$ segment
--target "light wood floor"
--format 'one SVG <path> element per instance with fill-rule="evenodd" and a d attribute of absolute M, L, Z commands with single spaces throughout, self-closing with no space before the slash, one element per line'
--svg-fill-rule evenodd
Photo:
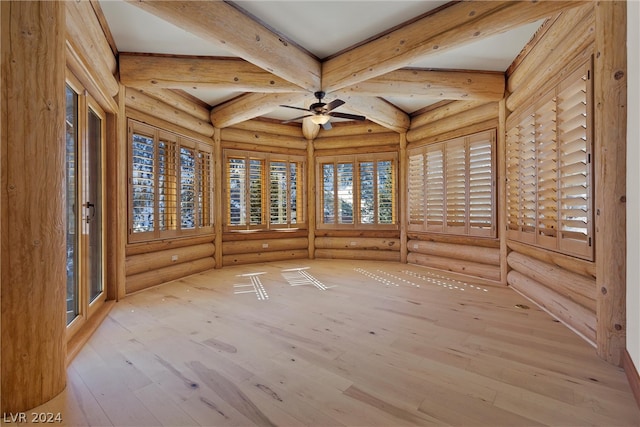
<path fill-rule="evenodd" d="M 230 267 L 200 274 L 125 298 L 115 308 L 69 367 L 67 391 L 37 410 L 59 412 L 67 425 L 198 426 L 264 425 L 363 426 L 451 425 L 468 426 L 639 426 L 640 415 L 622 370 L 598 359 L 593 348 L 511 289 L 474 285 L 438 278 L 424 268 L 396 263 L 324 260 L 300 261 Z M 283 271 L 299 267 L 310 267 L 301 271 Z M 529 305 L 530 309 L 516 308 L 517 304 Z"/>

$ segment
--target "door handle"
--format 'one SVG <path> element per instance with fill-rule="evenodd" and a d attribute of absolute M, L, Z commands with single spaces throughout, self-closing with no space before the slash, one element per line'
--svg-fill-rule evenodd
<path fill-rule="evenodd" d="M 86 223 L 90 223 L 91 221 L 95 216 L 96 211 L 95 210 L 95 204 L 91 203 L 92 202 L 88 202 L 83 205 L 86 208 L 90 209 L 90 215 L 86 215 L 85 219 L 86 221 Z"/>

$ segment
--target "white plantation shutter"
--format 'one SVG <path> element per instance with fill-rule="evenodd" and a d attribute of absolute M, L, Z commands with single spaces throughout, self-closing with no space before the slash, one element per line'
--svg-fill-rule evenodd
<path fill-rule="evenodd" d="M 592 236 L 591 139 L 590 109 L 592 104 L 590 82 L 590 66 L 585 64 L 558 84 L 554 89 L 536 102 L 534 113 L 530 109 L 520 113 L 516 112 L 507 120 L 507 210 L 510 238 L 589 259 L 593 258 Z"/>
<path fill-rule="evenodd" d="M 131 175 L 130 179 L 132 206 L 131 208 L 132 222 L 132 232 L 137 233 L 154 232 L 156 225 L 156 216 L 155 211 L 156 197 L 155 190 L 156 184 L 155 147 L 155 143 L 153 135 L 147 135 L 140 132 L 135 132 L 132 136 L 131 161 Z"/>
<path fill-rule="evenodd" d="M 444 145 L 445 151 L 445 159 L 446 163 L 445 172 L 446 223 L 445 230 L 448 232 L 463 232 L 467 216 L 466 205 L 467 152 L 464 138 L 460 138 L 446 142 Z"/>
<path fill-rule="evenodd" d="M 359 177 L 360 193 L 359 216 L 359 222 L 363 224 L 374 224 L 376 220 L 376 194 L 377 190 L 375 181 L 374 181 L 376 173 L 375 166 L 375 162 L 371 161 L 359 162 Z"/>
<path fill-rule="evenodd" d="M 566 80 L 558 89 L 558 110 L 557 114 L 558 130 L 558 146 L 560 161 L 559 173 L 560 227 L 560 234 L 559 245 L 561 250 L 585 256 L 592 252 L 592 227 L 590 201 L 591 197 L 590 172 L 591 163 L 590 134 L 588 130 L 589 80 L 589 68 L 584 66 Z"/>
<path fill-rule="evenodd" d="M 248 197 L 249 203 L 249 223 L 252 225 L 259 225 L 263 224 L 263 217 L 264 213 L 263 208 L 263 200 L 264 196 L 263 187 L 265 185 L 264 174 L 264 161 L 260 159 L 249 159 L 249 184 L 248 189 L 249 193 Z"/>
<path fill-rule="evenodd" d="M 181 147 L 180 150 L 180 220 L 182 229 L 193 229 L 196 225 L 196 211 L 197 207 L 196 198 L 196 154 L 195 150 L 191 148 Z"/>
<path fill-rule="evenodd" d="M 288 189 L 287 163 L 283 161 L 273 161 L 269 163 L 270 197 L 270 220 L 271 224 L 287 224 L 287 187 Z"/>
<path fill-rule="evenodd" d="M 212 197 L 213 188 L 212 175 L 212 153 L 209 151 L 198 151 L 198 182 L 197 199 L 199 208 L 198 209 L 198 227 L 213 227 Z"/>
<path fill-rule="evenodd" d="M 537 231 L 536 242 L 544 245 L 553 244 L 557 235 L 557 162 L 556 137 L 556 109 L 555 98 L 550 96 L 538 105 L 535 116 L 536 133 L 535 137 L 536 147 L 537 181 L 538 185 L 537 192 Z M 546 244 L 545 239 L 551 239 Z"/>
<path fill-rule="evenodd" d="M 495 160 L 495 129 L 471 135 L 415 148 L 409 151 L 409 200 L 410 230 L 482 236 L 495 236 L 495 182 L 493 173 Z"/>
<path fill-rule="evenodd" d="M 377 196 L 376 211 L 377 209 L 377 223 L 382 224 L 393 224 L 396 222 L 395 213 L 395 174 L 395 163 L 390 160 L 376 161 L 376 170 L 377 186 L 375 187 Z"/>
<path fill-rule="evenodd" d="M 426 212 L 427 230 L 440 232 L 444 231 L 444 218 L 446 202 L 445 195 L 444 155 L 442 143 L 436 146 L 428 147 L 425 154 L 426 158 L 426 173 L 425 180 L 426 198 L 425 202 L 426 206 Z"/>
<path fill-rule="evenodd" d="M 493 202 L 494 198 L 493 159 L 493 148 L 495 144 L 495 132 L 483 132 L 468 138 L 469 165 L 469 183 L 468 198 L 469 234 L 474 235 L 487 235 L 489 236 L 493 234 L 494 215 Z"/>
<path fill-rule="evenodd" d="M 246 159 L 242 158 L 228 158 L 226 163 L 227 167 L 226 175 L 227 177 L 227 190 L 228 194 L 227 213 L 227 225 L 246 225 L 246 173 Z"/>
<path fill-rule="evenodd" d="M 337 163 L 337 210 L 337 222 L 340 224 L 353 224 L 354 220 L 354 215 L 353 211 L 354 205 L 354 200 L 353 187 L 354 181 L 353 179 L 354 163 Z"/>
<path fill-rule="evenodd" d="M 408 175 L 408 213 L 409 229 L 415 229 L 411 226 L 422 226 L 425 221 L 425 167 L 424 154 L 420 152 L 409 156 Z"/>

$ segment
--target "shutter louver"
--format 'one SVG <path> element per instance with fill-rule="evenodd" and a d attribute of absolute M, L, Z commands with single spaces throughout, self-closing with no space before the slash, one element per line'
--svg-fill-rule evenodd
<path fill-rule="evenodd" d="M 409 156 L 408 177 L 408 196 L 409 226 L 419 226 L 416 230 L 421 230 L 425 220 L 425 172 L 424 168 L 425 162 L 424 160 L 425 156 L 421 153 Z"/>
<path fill-rule="evenodd" d="M 394 165 L 391 160 L 377 162 L 377 215 L 377 222 L 380 224 L 391 224 L 395 223 L 394 207 L 395 205 Z"/>
<path fill-rule="evenodd" d="M 290 217 L 290 224 L 297 224 L 298 212 L 298 206 L 297 202 L 298 188 L 303 188 L 299 186 L 298 179 L 303 175 L 301 171 L 301 165 L 297 162 L 290 162 L 289 165 L 289 173 L 290 191 L 289 195 Z"/>
<path fill-rule="evenodd" d="M 246 174 L 246 163 L 245 159 L 229 158 L 227 163 L 228 167 L 227 173 L 228 181 L 227 185 L 228 191 L 228 211 L 227 216 L 229 225 L 246 225 Z"/>
<path fill-rule="evenodd" d="M 213 216 L 211 207 L 212 191 L 212 179 L 211 174 L 212 158 L 211 153 L 205 152 L 198 152 L 198 169 L 199 173 L 198 188 L 198 227 L 211 227 L 213 224 Z"/>
<path fill-rule="evenodd" d="M 445 171 L 446 181 L 445 185 L 446 199 L 446 230 L 449 232 L 460 232 L 465 227 L 466 213 L 466 162 L 466 152 L 465 141 L 462 137 L 456 140 L 448 141 L 445 145 L 445 152 L 446 166 Z"/>
<path fill-rule="evenodd" d="M 560 211 L 560 239 L 559 244 L 561 249 L 583 256 L 592 253 L 589 246 L 591 235 L 591 214 L 589 206 L 590 194 L 590 167 L 589 163 L 590 149 L 590 139 L 587 131 L 588 103 L 588 69 L 584 67 L 575 73 L 573 77 L 567 80 L 572 83 L 566 85 L 558 88 L 558 148 L 560 152 L 559 185 Z"/>
<path fill-rule="evenodd" d="M 494 144 L 492 132 L 484 132 L 480 134 L 469 138 L 469 234 L 476 235 L 491 235 L 493 231 L 494 216 L 493 215 L 493 161 L 492 148 Z"/>
<path fill-rule="evenodd" d="M 338 217 L 338 224 L 353 224 L 354 220 L 353 211 L 353 171 L 354 167 L 353 163 L 337 163 L 337 189 L 338 205 L 337 209 Z"/>
<path fill-rule="evenodd" d="M 264 169 L 264 163 L 262 160 L 254 159 L 250 159 L 249 164 L 249 225 L 259 225 L 263 223 L 263 191 L 264 175 L 263 177 Z"/>
<path fill-rule="evenodd" d="M 287 224 L 287 163 L 272 161 L 269 166 L 270 170 L 270 220 L 272 224 Z"/>
<path fill-rule="evenodd" d="M 376 189 L 374 183 L 375 171 L 374 166 L 374 162 L 359 162 L 360 204 L 359 220 L 361 224 L 374 224 L 376 209 L 375 200 Z"/>
<path fill-rule="evenodd" d="M 535 122 L 533 114 L 527 114 L 519 124 L 520 134 L 520 232 L 526 234 L 530 234 L 530 236 L 522 236 L 523 239 L 533 242 L 535 237 L 536 217 L 536 192 L 537 188 L 536 175 L 536 154 L 535 131 Z"/>
<path fill-rule="evenodd" d="M 426 212 L 427 230 L 442 232 L 444 231 L 445 197 L 444 182 L 444 167 L 443 144 L 439 144 L 434 147 L 428 147 L 426 153 Z"/>
<path fill-rule="evenodd" d="M 557 233 L 557 173 L 556 110 L 555 99 L 551 98 L 540 104 L 536 111 L 536 121 L 537 177 L 538 186 L 537 191 L 537 233 L 536 242 L 545 245 L 554 245 Z M 551 239 L 547 243 L 544 239 Z"/>
<path fill-rule="evenodd" d="M 132 175 L 131 179 L 132 195 L 132 233 L 150 232 L 155 230 L 155 174 L 154 141 L 153 137 L 143 135 L 134 133 L 132 137 Z"/>
<path fill-rule="evenodd" d="M 520 133 L 518 125 L 510 126 L 506 136 L 506 163 L 507 185 L 507 218 L 508 232 L 510 237 L 518 238 L 520 227 L 520 177 L 519 164 L 520 152 Z"/>
<path fill-rule="evenodd" d="M 181 228 L 186 229 L 194 229 L 196 224 L 196 203 L 195 199 L 196 191 L 196 159 L 195 150 L 189 148 L 181 147 L 180 152 L 180 216 Z"/>

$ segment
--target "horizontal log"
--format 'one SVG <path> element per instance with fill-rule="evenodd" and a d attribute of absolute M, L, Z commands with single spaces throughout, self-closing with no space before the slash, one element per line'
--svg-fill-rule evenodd
<path fill-rule="evenodd" d="M 400 251 L 400 239 L 361 238 L 357 237 L 316 237 L 315 242 L 315 249 L 343 249 L 372 250 L 395 251 Z"/>
<path fill-rule="evenodd" d="M 280 105 L 295 105 L 307 98 L 307 94 L 299 93 L 246 93 L 215 107 L 211 109 L 210 120 L 213 125 L 218 128 L 226 128 L 269 113 L 280 108 Z"/>
<path fill-rule="evenodd" d="M 95 98 L 98 103 L 105 111 L 114 113 L 118 111 L 118 104 L 110 94 L 112 91 L 108 84 L 97 78 L 92 66 L 87 64 L 74 45 L 74 40 L 67 40 L 66 45 L 66 62 L 67 66 L 71 72 L 80 82 L 89 93 Z"/>
<path fill-rule="evenodd" d="M 300 125 L 296 123 L 283 124 L 278 121 L 275 121 L 271 119 L 265 119 L 258 118 L 249 120 L 235 124 L 232 128 L 246 130 L 254 132 L 261 132 L 286 136 L 297 137 L 302 137 Z"/>
<path fill-rule="evenodd" d="M 514 251 L 511 251 L 507 257 L 507 261 L 510 268 L 544 285 L 558 293 L 587 308 L 595 313 L 596 309 L 596 284 L 594 278 L 590 278 L 574 273 Z"/>
<path fill-rule="evenodd" d="M 448 258 L 463 260 L 498 266 L 500 265 L 500 252 L 499 248 L 490 248 L 447 243 L 429 241 L 413 240 L 408 240 L 407 247 L 409 252 L 415 252 L 423 254 L 432 255 Z"/>
<path fill-rule="evenodd" d="M 121 82 L 127 86 L 140 88 L 207 89 L 222 90 L 234 92 L 304 92 L 302 88 L 240 58 L 190 57 L 185 57 L 131 54 L 122 53 L 118 56 Z"/>
<path fill-rule="evenodd" d="M 318 149 L 314 150 L 314 154 L 318 157 L 345 155 L 372 154 L 381 153 L 398 152 L 399 148 L 399 143 L 394 145 L 383 145 L 363 147 L 346 147 L 331 149 Z"/>
<path fill-rule="evenodd" d="M 450 71 L 410 68 L 405 68 L 388 72 L 380 76 L 372 78 L 348 87 L 342 90 L 354 94 L 375 97 L 405 97 L 456 100 L 468 100 L 499 101 L 504 97 L 505 85 L 505 77 L 503 73 L 480 71 Z"/>
<path fill-rule="evenodd" d="M 158 117 L 136 109 L 129 107 L 126 110 L 126 115 L 127 117 L 171 132 L 200 141 L 207 144 L 213 145 L 213 140 L 212 138 L 195 131 L 183 127 L 178 124 L 164 120 Z"/>
<path fill-rule="evenodd" d="M 408 240 L 414 240 L 438 242 L 448 243 L 460 245 L 476 246 L 490 248 L 500 248 L 500 242 L 498 239 L 490 238 L 481 238 L 469 236 L 444 234 L 440 233 L 426 233 L 408 232 L 407 235 Z"/>
<path fill-rule="evenodd" d="M 269 252 L 265 252 L 242 254 L 222 255 L 223 266 L 248 264 L 298 259 L 308 259 L 308 249 L 294 249 L 290 250 L 285 250 Z"/>
<path fill-rule="evenodd" d="M 399 230 L 341 230 L 329 229 L 325 230 L 321 229 L 316 229 L 315 232 L 316 237 L 348 237 L 371 238 L 397 239 L 400 235 Z"/>
<path fill-rule="evenodd" d="M 323 138 L 328 138 L 348 136 L 381 133 L 388 133 L 389 129 L 376 123 L 374 123 L 367 121 L 351 121 L 347 122 L 339 122 L 332 125 L 332 129 L 328 130 L 325 130 L 321 128 L 317 137 L 318 139 Z"/>
<path fill-rule="evenodd" d="M 595 346 L 596 336 L 596 318 L 595 314 L 586 308 L 576 303 L 517 271 L 513 270 L 507 274 L 507 284 L 529 299 L 534 302 L 575 331 L 592 345 Z"/>
<path fill-rule="evenodd" d="M 257 151 L 265 153 L 274 153 L 288 155 L 295 155 L 302 156 L 306 155 L 306 150 L 283 147 L 281 147 L 274 145 L 267 145 L 260 143 L 252 143 L 234 142 L 222 141 L 221 145 L 223 149 L 241 150 L 248 151 Z"/>
<path fill-rule="evenodd" d="M 212 137 L 213 133 L 213 126 L 208 122 L 197 118 L 150 96 L 138 90 L 131 88 L 126 88 L 125 104 L 127 108 L 132 108 L 146 113 L 205 136 Z"/>
<path fill-rule="evenodd" d="M 244 130 L 230 127 L 228 128 L 221 129 L 221 140 L 224 142 L 235 142 L 255 144 L 269 146 L 273 146 L 303 150 L 306 150 L 307 142 L 301 135 L 297 137 L 257 131 Z"/>
<path fill-rule="evenodd" d="M 589 15 L 593 16 L 593 4 L 591 3 L 583 6 L 563 11 L 534 47 L 527 54 L 513 71 L 508 78 L 507 85 L 507 90 L 511 93 L 515 92 L 520 86 L 534 74 L 538 73 L 542 66 L 548 64 L 547 59 L 552 52 L 559 48 L 558 41 L 563 39 L 569 34 L 578 31 L 582 31 L 576 27 L 580 23 Z M 575 34 L 575 36 L 585 36 L 583 35 Z"/>
<path fill-rule="evenodd" d="M 497 129 L 499 124 L 497 116 L 496 118 L 451 130 L 440 134 L 431 136 L 409 144 L 407 148 L 435 143 L 457 138 L 492 129 Z"/>
<path fill-rule="evenodd" d="M 304 237 L 308 237 L 308 231 L 305 229 L 298 229 L 292 228 L 292 229 L 268 231 L 258 230 L 260 231 L 237 231 L 225 232 L 222 237 L 223 242 L 235 241 L 254 240 L 279 239 L 283 238 Z"/>
<path fill-rule="evenodd" d="M 347 92 L 339 92 L 335 94 L 346 102 L 346 106 L 342 107 L 341 111 L 347 113 L 353 113 L 365 116 L 367 120 L 378 124 L 392 131 L 399 133 L 404 133 L 409 127 L 410 123 L 410 119 L 409 115 L 399 108 L 387 102 L 381 98 L 354 95 Z"/>
<path fill-rule="evenodd" d="M 79 58 L 87 69 L 91 70 L 91 74 L 106 90 L 106 95 L 113 97 L 119 92 L 119 84 L 114 75 L 116 68 L 116 60 L 106 39 L 90 2 L 65 1 L 67 42 L 72 45 Z"/>
<path fill-rule="evenodd" d="M 215 247 L 213 243 L 203 243 L 203 244 L 178 248 L 174 248 L 167 250 L 142 254 L 133 255 L 126 258 L 125 263 L 126 276 L 137 274 L 186 262 L 213 256 L 215 252 Z"/>
<path fill-rule="evenodd" d="M 586 277 L 595 279 L 596 275 L 596 271 L 595 262 L 580 259 L 570 256 L 536 247 L 511 240 L 507 240 L 507 246 L 512 250 L 549 264 L 555 265 L 569 271 Z"/>
<path fill-rule="evenodd" d="M 441 106 L 412 117 L 411 122 L 410 129 L 415 129 L 443 119 L 447 117 L 455 115 L 480 106 L 486 104 L 486 101 L 480 101 L 475 100 L 471 101 L 453 101 Z"/>
<path fill-rule="evenodd" d="M 262 240 L 251 240 L 229 241 L 223 242 L 222 249 L 223 256 L 226 255 L 245 254 L 291 250 L 308 248 L 308 238 L 304 237 L 299 237 L 295 238 L 266 239 Z"/>
<path fill-rule="evenodd" d="M 492 280 L 498 282 L 500 281 L 501 274 L 499 266 L 495 266 L 467 261 L 463 261 L 449 258 L 422 254 L 415 252 L 410 252 L 407 256 L 407 262 L 441 270 L 462 274 L 473 277 L 477 277 Z"/>
<path fill-rule="evenodd" d="M 193 274 L 212 269 L 215 267 L 215 260 L 211 257 L 178 264 L 142 273 L 129 276 L 126 279 L 126 293 L 129 294 L 139 291 Z"/>
<path fill-rule="evenodd" d="M 152 89 L 147 88 L 139 90 L 149 95 L 154 98 L 159 100 L 172 107 L 180 110 L 206 123 L 210 123 L 210 119 L 209 108 L 197 103 L 177 92 L 169 89 Z"/>
<path fill-rule="evenodd" d="M 437 135 L 471 125 L 493 119 L 497 120 L 498 116 L 498 102 L 491 102 L 442 119 L 420 127 L 407 131 L 407 142 L 413 142 L 418 141 L 432 136 Z"/>
<path fill-rule="evenodd" d="M 390 251 L 350 249 L 315 249 L 315 257 L 321 259 L 338 259 L 361 260 L 387 261 L 394 262 L 400 262 L 400 251 Z"/>
<path fill-rule="evenodd" d="M 388 145 L 392 145 L 399 144 L 400 139 L 398 133 L 392 132 L 387 132 L 385 133 L 381 133 L 335 137 L 317 138 L 314 142 L 314 149 L 318 150 L 327 149 L 337 149 L 346 147 L 353 148 L 361 148 L 373 146 Z"/>
<path fill-rule="evenodd" d="M 134 255 L 142 254 L 173 249 L 203 244 L 208 243 L 212 243 L 214 240 L 214 235 L 209 234 L 207 235 L 203 235 L 192 237 L 164 240 L 160 240 L 131 244 L 127 245 L 125 252 L 127 257 Z"/>

